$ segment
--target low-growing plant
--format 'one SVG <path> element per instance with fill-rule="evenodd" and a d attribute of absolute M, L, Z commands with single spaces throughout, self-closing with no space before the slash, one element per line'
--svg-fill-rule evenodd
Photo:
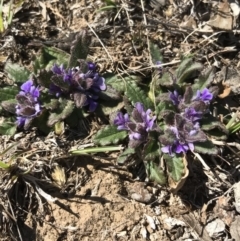
<path fill-rule="evenodd" d="M 118 164 L 125 164 L 132 160 L 136 163 L 143 162 L 149 179 L 163 185 L 168 181 L 169 185 L 176 191 L 182 186 L 188 174 L 187 162 L 192 159 L 193 155 L 199 156 L 199 154 L 218 155 L 218 148 L 213 144 L 212 140 L 226 140 L 228 135 L 228 131 L 224 123 L 221 123 L 212 113 L 212 105 L 218 93 L 218 86 L 211 86 L 214 75 L 212 68 L 203 70 L 202 63 L 194 62 L 192 57 L 184 57 L 174 74 L 161 66 L 160 55 L 157 60 L 156 48 L 151 48 L 152 52 L 152 58 L 155 62 L 157 67 L 154 72 L 149 88 L 142 88 L 135 82 L 125 81 L 126 88 L 124 92 L 125 108 L 124 112 L 118 112 L 111 116 L 111 124 L 98 131 L 94 138 L 95 145 L 103 145 L 116 144 L 120 142 L 128 144 L 126 148 L 118 158 Z"/>
<path fill-rule="evenodd" d="M 64 121 L 75 128 L 80 120 L 92 113 L 97 111 L 97 107 L 100 109 L 99 103 L 103 100 L 114 100 L 118 102 L 121 98 L 119 94 L 111 88 L 107 88 L 106 79 L 100 75 L 97 65 L 87 60 L 90 41 L 90 37 L 86 31 L 81 31 L 72 44 L 71 51 L 71 55 L 59 49 L 52 47 L 43 47 L 40 54 L 33 63 L 33 73 L 23 67 L 8 62 L 5 67 L 5 71 L 13 82 L 13 86 L 4 86 L 0 91 L 0 98 L 2 110 L 2 114 L 6 117 L 4 122 L 0 126 L 0 134 L 14 134 L 17 129 L 28 129 L 32 126 L 36 126 L 41 130 L 47 133 L 51 128 L 60 129 L 64 127 L 64 125 L 59 124 Z M 56 132 L 62 133 L 61 129 Z M 100 93 L 104 90 L 104 94 Z M 12 115 L 6 114 L 11 113 Z M 14 119 L 15 115 L 16 121 Z"/>

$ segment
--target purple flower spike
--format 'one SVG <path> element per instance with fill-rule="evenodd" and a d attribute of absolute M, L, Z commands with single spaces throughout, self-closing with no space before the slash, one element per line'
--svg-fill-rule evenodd
<path fill-rule="evenodd" d="M 173 92 L 170 92 L 169 96 L 174 105 L 179 105 L 181 98 L 181 97 L 175 89 Z"/>
<path fill-rule="evenodd" d="M 206 88 L 202 90 L 203 91 L 198 90 L 195 97 L 194 96 L 193 100 L 200 100 L 206 103 L 208 103 L 212 100 L 213 96 L 212 92 L 211 94 L 210 91 Z"/>
<path fill-rule="evenodd" d="M 105 80 L 97 71 L 97 67 L 94 63 L 90 62 L 85 62 L 85 65 L 83 63 L 83 67 L 77 67 L 69 69 L 64 69 L 63 65 L 59 66 L 55 64 L 52 68 L 53 74 L 58 76 L 58 78 L 62 78 L 63 84 L 66 88 L 66 82 L 69 86 L 69 90 L 68 88 L 61 89 L 61 81 L 58 86 L 57 86 L 52 83 L 49 88 L 51 94 L 55 94 L 58 98 L 62 94 L 69 94 L 70 97 L 75 96 L 74 100 L 77 107 L 80 108 L 84 106 L 88 106 L 89 111 L 91 112 L 95 111 L 98 104 L 96 100 L 97 100 L 99 96 L 99 92 L 106 90 Z M 85 66 L 87 69 L 85 72 Z M 87 101 L 81 101 L 85 99 Z"/>
<path fill-rule="evenodd" d="M 17 102 L 18 102 L 16 106 L 17 122 L 18 127 L 23 127 L 25 128 L 31 121 L 34 118 L 40 113 L 41 109 L 38 99 L 40 95 L 40 93 L 38 87 L 34 86 L 33 82 L 32 80 L 28 80 L 21 86 L 21 90 L 19 94 L 16 96 Z"/>
<path fill-rule="evenodd" d="M 118 128 L 116 129 L 121 130 L 128 130 L 127 125 L 128 121 L 129 123 L 129 118 L 128 114 L 124 114 L 124 115 L 120 112 L 118 112 L 116 118 L 114 120 L 114 125 L 118 126 Z"/>
<path fill-rule="evenodd" d="M 181 153 L 185 153 L 189 150 L 193 151 L 194 150 L 194 146 L 193 143 L 186 143 L 182 144 L 177 140 L 176 140 L 173 145 L 168 145 L 161 148 L 162 152 L 166 154 L 168 154 L 172 156 L 174 155 L 174 153 L 180 154 Z"/>

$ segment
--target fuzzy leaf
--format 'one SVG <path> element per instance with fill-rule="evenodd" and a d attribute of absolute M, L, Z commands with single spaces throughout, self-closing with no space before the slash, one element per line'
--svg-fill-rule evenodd
<path fill-rule="evenodd" d="M 74 103 L 72 101 L 64 99 L 60 99 L 60 103 L 58 107 L 55 111 L 56 112 L 52 112 L 49 117 L 48 120 L 47 124 L 51 127 L 52 126 L 56 123 L 63 120 L 67 117 L 73 112 L 74 108 Z"/>
<path fill-rule="evenodd" d="M 70 87 L 68 83 L 64 82 L 63 78 L 61 77 L 63 76 L 53 75 L 51 78 L 51 82 L 62 90 L 66 92 L 68 92 Z"/>
<path fill-rule="evenodd" d="M 209 140 L 208 140 L 204 142 L 195 142 L 194 145 L 194 152 L 205 154 L 213 155 L 217 155 L 218 154 L 218 150 L 216 146 Z"/>
<path fill-rule="evenodd" d="M 152 161 L 156 158 L 160 156 L 160 149 L 157 141 L 153 139 L 150 139 L 144 146 L 143 150 L 144 160 L 148 161 Z"/>
<path fill-rule="evenodd" d="M 193 91 L 196 92 L 198 90 L 203 90 L 203 89 L 208 87 L 212 82 L 214 77 L 214 73 L 213 68 L 209 68 L 203 72 L 198 78 L 198 79 L 195 80 L 193 85 L 192 86 Z"/>
<path fill-rule="evenodd" d="M 106 91 L 102 92 L 99 93 L 99 98 L 107 101 L 118 100 L 122 99 L 121 98 L 121 96 L 120 92 L 117 91 L 112 87 L 108 85 Z"/>
<path fill-rule="evenodd" d="M 211 138 L 212 139 L 221 141 L 221 140 L 225 141 L 223 140 L 227 140 L 228 136 L 222 131 L 216 128 L 214 129 L 213 129 L 207 132 L 207 133 Z"/>
<path fill-rule="evenodd" d="M 46 88 L 49 88 L 52 82 L 51 79 L 52 75 L 53 77 L 53 72 L 51 70 L 47 70 L 44 69 L 40 70 L 40 71 L 36 78 L 37 79 L 37 83 L 42 86 Z"/>
<path fill-rule="evenodd" d="M 159 48 L 155 43 L 154 45 L 151 41 L 150 44 L 150 52 L 152 59 L 154 65 L 157 61 L 162 61 L 163 58 Z"/>
<path fill-rule="evenodd" d="M 119 156 L 117 160 L 118 164 L 123 164 L 129 160 L 135 153 L 135 149 L 131 148 L 128 148 L 124 150 Z"/>
<path fill-rule="evenodd" d="M 4 109 L 9 112 L 15 114 L 16 112 L 16 106 L 17 102 L 16 99 L 13 99 L 9 100 L 3 101 L 2 100 L 1 105 L 3 108 Z"/>
<path fill-rule="evenodd" d="M 146 167 L 149 179 L 154 182 L 158 183 L 158 184 L 162 185 L 166 184 L 166 178 L 164 174 L 163 170 L 161 170 L 159 166 L 155 163 L 152 161 L 146 163 Z"/>
<path fill-rule="evenodd" d="M 86 59 L 89 51 L 89 46 L 91 42 L 91 38 L 87 31 L 86 30 L 82 30 L 76 37 L 72 44 L 73 44 L 71 48 L 71 55 L 68 64 L 68 68 L 76 67 L 78 64 L 78 60 L 81 59 Z"/>
<path fill-rule="evenodd" d="M 169 87 L 173 85 L 174 83 L 173 78 L 174 78 L 172 74 L 170 72 L 167 72 L 163 73 L 162 77 L 157 79 L 156 84 L 157 85 L 159 85 Z"/>
<path fill-rule="evenodd" d="M 181 63 L 177 70 L 176 74 L 177 78 L 177 84 L 181 84 L 187 80 L 187 78 L 197 70 L 201 70 L 203 67 L 201 63 L 193 62 L 191 58 L 185 58 Z"/>
<path fill-rule="evenodd" d="M 142 103 L 145 108 L 146 109 L 151 108 L 149 109 L 153 108 L 153 104 L 149 98 L 147 96 L 135 83 L 131 82 L 127 82 L 126 85 L 126 95 L 130 101 L 131 101 L 133 105 L 138 102 Z"/>
<path fill-rule="evenodd" d="M 31 72 L 24 67 L 17 64 L 11 63 L 12 62 L 7 62 L 4 68 L 4 70 L 7 74 L 8 78 L 12 80 L 16 83 L 22 83 L 28 80 L 31 74 Z"/>
<path fill-rule="evenodd" d="M 43 132 L 45 134 L 47 134 L 53 129 L 51 128 L 47 125 L 47 123 L 49 116 L 49 112 L 46 110 L 42 110 L 40 115 L 34 118 L 32 122 L 32 125 L 37 127 L 38 129 L 39 130 Z"/>
<path fill-rule="evenodd" d="M 20 92 L 19 91 L 18 87 L 14 86 L 8 86 L 6 87 L 0 88 L 0 102 L 3 101 L 13 99 L 15 99 L 16 95 Z"/>
<path fill-rule="evenodd" d="M 125 91 L 125 83 L 128 82 L 140 82 L 141 79 L 137 76 L 132 75 L 132 76 L 121 77 L 116 75 L 112 73 L 108 73 L 103 75 L 104 79 L 105 77 L 105 82 L 106 84 L 111 86 L 112 87 L 117 91 L 121 93 Z"/>
<path fill-rule="evenodd" d="M 207 131 L 217 128 L 221 130 L 226 134 L 228 134 L 228 131 L 225 125 L 220 122 L 217 118 L 211 115 L 206 115 L 201 121 L 201 129 Z"/>
<path fill-rule="evenodd" d="M 59 65 L 64 64 L 62 65 L 67 66 L 68 61 L 70 57 L 70 55 L 62 50 L 55 47 L 51 47 L 43 46 L 43 47 L 39 56 L 37 56 L 37 57 L 34 63 L 33 62 L 34 73 L 37 74 L 39 70 L 43 69 L 47 69 L 47 70 L 51 69 L 54 63 L 58 64 Z"/>
<path fill-rule="evenodd" d="M 106 126 L 97 132 L 93 140 L 95 144 L 105 146 L 103 145 L 116 144 L 120 141 L 125 139 L 128 135 L 127 131 L 119 131 L 116 126 L 109 125 L 107 126 Z"/>
<path fill-rule="evenodd" d="M 15 123 L 9 122 L 4 122 L 0 124 L 0 134 L 3 135 L 9 135 L 11 136 L 15 134 L 17 129 L 17 127 Z"/>
<path fill-rule="evenodd" d="M 173 179 L 175 183 L 176 182 L 180 181 L 180 180 L 185 173 L 185 168 L 184 161 L 182 156 L 172 156 L 164 154 L 164 156 L 163 156 L 166 162 L 167 167 L 169 175 Z"/>

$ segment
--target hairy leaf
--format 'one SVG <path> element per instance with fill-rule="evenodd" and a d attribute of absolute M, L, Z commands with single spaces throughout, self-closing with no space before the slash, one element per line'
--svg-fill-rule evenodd
<path fill-rule="evenodd" d="M 150 44 L 150 52 L 152 59 L 154 65 L 157 61 L 162 61 L 163 58 L 159 48 L 155 43 L 154 45 L 151 41 Z"/>
<path fill-rule="evenodd" d="M 207 130 L 207 135 L 211 137 L 211 139 L 217 140 L 219 141 L 224 140 L 222 141 L 227 140 L 228 136 L 229 135 L 225 135 L 227 134 L 225 133 L 221 130 L 216 128 L 208 131 Z"/>
<path fill-rule="evenodd" d="M 116 126 L 107 125 L 109 126 L 106 126 L 97 132 L 93 140 L 95 144 L 105 146 L 103 145 L 116 144 L 120 141 L 125 139 L 128 135 L 127 131 L 118 131 Z"/>
<path fill-rule="evenodd" d="M 128 148 L 124 150 L 119 156 L 117 160 L 118 164 L 123 164 L 129 160 L 135 153 L 135 149 L 131 148 Z"/>
<path fill-rule="evenodd" d="M 40 54 L 35 60 L 33 64 L 34 72 L 36 74 L 37 74 L 39 70 L 43 69 L 47 69 L 47 70 L 51 69 L 54 63 L 55 63 L 59 65 L 63 64 L 64 66 L 68 66 L 67 65 L 70 55 L 62 50 L 55 47 L 51 47 L 43 46 Z"/>
<path fill-rule="evenodd" d="M 206 115 L 205 114 L 204 119 L 201 120 L 201 129 L 207 131 L 217 128 L 220 130 L 221 130 L 226 134 L 230 133 L 229 132 L 224 124 L 223 124 L 215 117 L 209 114 L 210 115 Z"/>
<path fill-rule="evenodd" d="M 155 139 L 151 139 L 144 145 L 143 152 L 144 160 L 147 161 L 152 161 L 156 158 L 160 156 L 160 148 L 157 141 Z"/>
<path fill-rule="evenodd" d="M 2 107 L 7 111 L 14 114 L 16 113 L 16 106 L 17 102 L 16 99 L 12 99 L 10 100 L 2 101 L 1 104 Z"/>
<path fill-rule="evenodd" d="M 204 142 L 195 142 L 194 145 L 194 152 L 205 154 L 213 155 L 217 155 L 218 154 L 218 150 L 216 146 L 209 140 L 208 140 Z"/>
<path fill-rule="evenodd" d="M 166 162 L 167 167 L 168 171 L 169 174 L 172 179 L 176 182 L 180 181 L 180 180 L 185 173 L 185 167 L 184 163 L 183 156 L 177 155 L 179 156 L 172 156 L 164 154 L 164 156 L 163 156 Z"/>
<path fill-rule="evenodd" d="M 51 127 L 52 126 L 56 123 L 63 120 L 67 117 L 73 112 L 74 108 L 74 103 L 72 101 L 64 99 L 60 99 L 60 103 L 57 109 L 52 112 L 49 117 L 48 120 L 47 124 Z"/>
<path fill-rule="evenodd" d="M 65 82 L 64 81 L 62 76 L 55 75 L 51 77 L 51 82 L 62 90 L 66 92 L 68 92 L 70 88 L 69 84 Z"/>
<path fill-rule="evenodd" d="M 106 91 L 102 92 L 99 93 L 99 98 L 107 101 L 119 100 L 121 99 L 121 95 L 120 92 L 117 91 L 112 87 L 108 85 L 107 84 L 107 88 Z"/>
<path fill-rule="evenodd" d="M 75 39 L 72 44 L 71 51 L 71 55 L 69 60 L 68 65 L 69 68 L 76 67 L 78 64 L 78 60 L 81 59 L 86 59 L 89 51 L 89 46 L 91 42 L 91 37 L 86 30 L 82 30 L 77 34 Z"/>
<path fill-rule="evenodd" d="M 7 74 L 8 78 L 12 80 L 16 83 L 22 83 L 28 80 L 31 74 L 31 72 L 24 67 L 14 63 L 8 62 L 5 65 L 4 70 Z"/>
<path fill-rule="evenodd" d="M 203 89 L 208 87 L 212 82 L 214 77 L 214 72 L 212 67 L 207 69 L 198 77 L 199 78 L 195 80 L 193 85 L 192 86 L 193 91 L 196 92 L 198 90 L 203 90 Z"/>
<path fill-rule="evenodd" d="M 152 108 L 153 108 L 153 104 L 149 98 L 147 96 L 136 84 L 131 82 L 127 82 L 126 85 L 126 95 L 130 101 L 131 101 L 133 105 L 138 102 L 142 103 L 145 109 Z"/>
<path fill-rule="evenodd" d="M 51 79 L 52 75 L 53 77 L 53 72 L 51 70 L 47 70 L 44 69 L 40 70 L 40 71 L 36 78 L 37 79 L 37 83 L 42 86 L 49 89 L 49 88 L 52 82 Z"/>
<path fill-rule="evenodd" d="M 159 85 L 169 87 L 173 85 L 174 83 L 174 79 L 173 75 L 169 72 L 164 72 L 166 73 L 163 73 L 162 77 L 157 79 L 157 83 L 155 84 Z"/>
<path fill-rule="evenodd" d="M 152 161 L 145 163 L 149 179 L 154 182 L 158 183 L 158 184 L 162 185 L 166 184 L 166 178 L 164 173 L 162 169 L 154 162 Z"/>
<path fill-rule="evenodd" d="M 0 134 L 3 135 L 9 135 L 11 136 L 15 134 L 17 129 L 17 125 L 16 124 L 11 122 L 6 121 L 0 124 Z"/>
<path fill-rule="evenodd" d="M 19 92 L 19 91 L 18 87 L 14 86 L 8 86 L 6 87 L 0 88 L 0 102 L 3 101 L 13 99 L 15 99 L 15 97 Z"/>
<path fill-rule="evenodd" d="M 177 78 L 177 84 L 183 84 L 181 83 L 186 82 L 187 78 L 191 75 L 197 70 L 201 70 L 203 67 L 201 63 L 197 63 L 192 61 L 192 58 L 188 58 L 190 57 L 183 59 L 178 68 L 176 72 Z"/>

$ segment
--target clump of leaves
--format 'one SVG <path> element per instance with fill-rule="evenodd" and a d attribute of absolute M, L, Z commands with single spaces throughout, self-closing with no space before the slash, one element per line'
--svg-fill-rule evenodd
<path fill-rule="evenodd" d="M 191 156 L 196 153 L 212 155 L 216 155 L 218 150 L 211 140 L 223 140 L 227 138 L 228 132 L 224 124 L 214 117 L 211 111 L 211 104 L 215 99 L 218 90 L 215 86 L 210 87 L 214 75 L 212 68 L 202 71 L 203 67 L 200 63 L 194 62 L 191 56 L 183 59 L 176 71 L 172 73 L 166 69 L 162 68 L 160 61 L 156 61 L 157 68 L 154 72 L 150 86 L 148 90 L 142 89 L 133 82 L 126 82 L 125 97 L 128 101 L 125 112 L 118 112 L 113 116 L 111 125 L 105 127 L 96 134 L 94 140 L 97 145 L 102 145 L 124 141 L 127 145 L 126 149 L 122 152 L 118 159 L 119 164 L 123 164 L 132 159 L 144 162 L 147 174 L 149 179 L 163 185 L 168 181 L 169 185 L 173 187 L 175 191 L 181 188 L 188 174 L 187 163 Z M 152 58 L 156 60 L 156 48 L 151 48 L 154 53 Z"/>
<path fill-rule="evenodd" d="M 53 126 L 64 127 L 60 123 L 64 121 L 76 126 L 80 119 L 86 117 L 90 113 L 95 112 L 102 97 L 101 92 L 104 91 L 108 101 L 114 99 L 120 99 L 119 93 L 110 87 L 108 89 L 105 82 L 105 78 L 100 75 L 97 65 L 87 60 L 88 50 L 89 50 L 90 38 L 87 32 L 83 29 L 72 43 L 71 51 L 71 55 L 57 48 L 43 47 L 40 54 L 36 59 L 33 64 L 34 73 L 29 72 L 26 68 L 8 62 L 5 67 L 5 71 L 10 79 L 14 82 L 13 86 L 6 86 L 0 90 L 2 113 L 6 117 L 5 121 L 0 126 L 1 134 L 14 134 L 16 130 L 13 127 L 14 125 L 21 129 L 29 129 L 30 126 L 35 126 L 47 133 Z M 13 123 L 13 116 L 5 113 L 4 111 L 12 114 L 16 116 L 16 121 Z M 64 130 L 58 130 L 61 134 Z"/>

